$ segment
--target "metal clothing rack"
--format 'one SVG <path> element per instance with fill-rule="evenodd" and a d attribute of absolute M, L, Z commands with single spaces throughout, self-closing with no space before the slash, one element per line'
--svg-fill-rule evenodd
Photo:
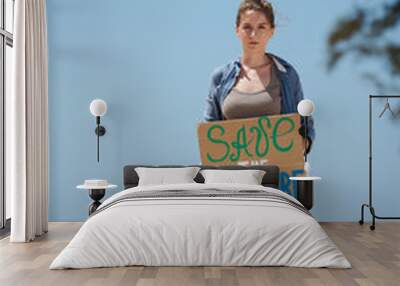
<path fill-rule="evenodd" d="M 372 195 L 372 103 L 373 99 L 380 98 L 387 99 L 392 98 L 396 98 L 400 99 L 400 95 L 370 95 L 369 98 L 369 204 L 364 203 L 361 207 L 361 219 L 358 223 L 362 225 L 364 222 L 364 209 L 365 207 L 369 208 L 370 212 L 372 216 L 372 225 L 370 225 L 370 229 L 373 230 L 375 229 L 375 219 L 387 220 L 400 219 L 400 217 L 384 217 L 376 215 L 375 210 L 373 206 Z"/>

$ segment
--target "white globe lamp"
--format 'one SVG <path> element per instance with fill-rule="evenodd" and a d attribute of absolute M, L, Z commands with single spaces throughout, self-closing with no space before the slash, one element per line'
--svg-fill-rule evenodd
<path fill-rule="evenodd" d="M 98 116 L 100 117 L 105 115 L 107 111 L 107 105 L 105 101 L 101 99 L 94 99 L 90 104 L 90 111 L 92 115 L 97 117 Z"/>
<path fill-rule="evenodd" d="M 102 127 L 100 124 L 100 117 L 104 116 L 106 114 L 107 110 L 107 105 L 105 101 L 101 99 L 94 99 L 90 104 L 90 111 L 92 115 L 96 117 L 96 124 L 97 126 L 95 130 L 95 134 L 97 135 L 97 160 L 99 163 L 99 136 L 103 136 L 106 132 L 106 130 L 103 125 Z"/>
<path fill-rule="evenodd" d="M 297 108 L 298 112 L 301 116 L 308 117 L 306 116 L 311 116 L 315 109 L 314 102 L 308 99 L 304 99 L 299 102 Z"/>

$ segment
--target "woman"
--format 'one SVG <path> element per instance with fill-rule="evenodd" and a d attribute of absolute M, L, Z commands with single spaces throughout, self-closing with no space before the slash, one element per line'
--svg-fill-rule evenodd
<path fill-rule="evenodd" d="M 275 31 L 274 12 L 271 4 L 263 0 L 244 0 L 238 10 L 236 21 L 236 34 L 242 45 L 242 57 L 222 67 L 216 69 L 212 76 L 212 81 L 205 112 L 205 120 L 209 121 L 255 117 L 267 115 L 293 113 L 297 112 L 297 103 L 303 99 L 302 87 L 297 72 L 288 62 L 272 54 L 265 52 L 268 43 Z M 308 120 L 306 153 L 309 153 L 315 134 L 313 120 L 310 116 Z M 302 127 L 299 131 L 304 138 L 304 127 L 302 118 Z"/>

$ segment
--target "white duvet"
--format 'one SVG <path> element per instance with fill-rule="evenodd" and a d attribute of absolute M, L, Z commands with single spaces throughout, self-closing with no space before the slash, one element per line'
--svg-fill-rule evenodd
<path fill-rule="evenodd" d="M 120 202 L 92 216 L 85 222 L 72 240 L 50 265 L 50 269 L 103 267 L 135 265 L 158 266 L 279 266 L 351 268 L 350 264 L 341 252 L 330 239 L 314 218 L 289 205 L 255 199 L 210 198 L 156 199 Z M 101 205 L 100 209 L 116 199 L 131 192 L 139 192 L 159 190 L 202 190 L 206 188 L 214 188 L 228 190 L 263 190 L 280 194 L 293 201 L 298 201 L 278 190 L 261 186 L 230 184 L 188 184 L 151 186 L 131 188 L 112 196 Z"/>

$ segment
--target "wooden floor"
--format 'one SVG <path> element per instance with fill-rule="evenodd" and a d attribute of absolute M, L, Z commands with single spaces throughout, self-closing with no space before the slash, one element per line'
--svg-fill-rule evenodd
<path fill-rule="evenodd" d="M 323 227 L 349 260 L 354 268 L 348 270 L 332 269 L 312 269 L 281 267 L 132 267 L 77 270 L 48 270 L 49 264 L 79 229 L 82 223 L 50 223 L 49 233 L 36 241 L 26 244 L 10 244 L 8 237 L 0 241 L 0 286 L 35 285 L 66 285 L 70 286 L 79 285 L 135 285 L 139 286 L 165 285 L 169 286 L 190 285 L 225 285 L 229 286 L 240 285 L 335 285 L 381 285 L 385 286 L 400 285 L 400 223 L 379 223 L 375 232 L 370 231 L 367 225 L 361 226 L 356 223 L 322 223 Z"/>

